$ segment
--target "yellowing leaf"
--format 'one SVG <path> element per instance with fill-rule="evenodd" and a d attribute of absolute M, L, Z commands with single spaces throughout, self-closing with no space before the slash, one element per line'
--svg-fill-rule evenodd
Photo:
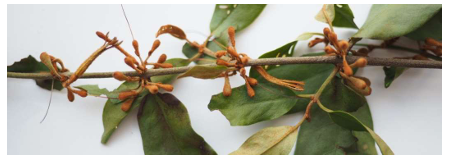
<path fill-rule="evenodd" d="M 281 126 L 277 127 L 271 127 L 265 128 L 259 131 L 246 140 L 239 149 L 231 153 L 231 155 L 284 155 L 289 154 L 296 140 L 298 132 L 296 127 L 290 126 Z"/>

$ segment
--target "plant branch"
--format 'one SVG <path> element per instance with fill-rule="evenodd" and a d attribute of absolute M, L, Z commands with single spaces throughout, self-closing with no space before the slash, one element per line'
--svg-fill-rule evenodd
<path fill-rule="evenodd" d="M 341 63 L 343 59 L 333 56 L 312 56 L 308 57 L 296 57 L 274 58 L 255 59 L 248 62 L 246 66 L 280 65 L 291 64 L 334 64 Z M 375 66 L 392 66 L 397 67 L 420 68 L 433 68 L 442 69 L 442 61 L 419 60 L 399 59 L 386 58 L 364 57 L 368 60 L 368 65 Z M 180 67 L 160 69 L 149 69 L 146 73 L 147 76 L 152 76 L 174 74 L 184 73 L 188 70 L 194 66 L 188 66 L 186 67 Z M 26 73 L 8 72 L 7 75 L 8 78 L 14 78 L 37 79 L 53 79 L 52 75 L 49 73 Z M 85 73 L 79 78 L 112 78 L 114 72 L 92 72 L 90 73 Z M 346 56 L 348 63 L 352 63 L 362 57 L 356 56 Z M 138 76 L 139 74 L 134 71 L 125 71 L 124 74 L 128 76 Z M 61 74 L 69 76 L 73 73 L 67 72 Z"/>

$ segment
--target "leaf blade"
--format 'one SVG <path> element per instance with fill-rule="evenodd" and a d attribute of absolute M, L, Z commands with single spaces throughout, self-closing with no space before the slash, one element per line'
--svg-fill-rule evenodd
<path fill-rule="evenodd" d="M 168 93 L 163 93 L 165 94 L 148 95 L 145 104 L 140 107 L 138 115 L 139 128 L 140 128 L 145 154 L 190 154 L 217 154 L 206 142 L 202 137 L 195 132 L 191 126 L 187 110 L 183 104 L 175 97 Z"/>

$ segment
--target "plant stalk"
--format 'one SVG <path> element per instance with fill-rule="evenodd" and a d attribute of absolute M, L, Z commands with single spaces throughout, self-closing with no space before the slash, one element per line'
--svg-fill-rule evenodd
<path fill-rule="evenodd" d="M 312 56 L 308 57 L 295 57 L 273 58 L 269 58 L 249 60 L 246 66 L 280 65 L 293 64 L 334 64 L 341 63 L 342 59 L 335 56 Z M 388 66 L 397 67 L 420 68 L 429 68 L 442 69 L 442 61 L 421 60 L 399 59 L 386 58 L 366 57 L 362 58 L 366 58 L 368 62 L 368 65 L 375 66 Z M 177 74 L 184 73 L 194 66 L 187 66 L 185 67 L 181 67 L 158 69 L 150 69 L 146 72 L 146 76 L 153 76 L 162 75 Z M 53 79 L 52 75 L 49 73 L 26 73 L 8 72 L 7 75 L 8 78 L 40 79 Z M 114 72 L 92 72 L 90 73 L 85 73 L 79 78 L 112 78 Z M 346 56 L 348 63 L 354 63 L 357 59 L 362 57 L 357 56 Z M 124 74 L 128 76 L 138 76 L 139 74 L 134 71 L 125 71 Z M 68 72 L 61 74 L 68 76 L 70 76 L 74 73 Z M 216 65 L 214 64 L 210 64 L 211 66 Z"/>

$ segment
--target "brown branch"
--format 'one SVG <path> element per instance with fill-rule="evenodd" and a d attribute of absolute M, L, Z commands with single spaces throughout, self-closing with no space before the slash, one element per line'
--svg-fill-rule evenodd
<path fill-rule="evenodd" d="M 295 64 L 334 64 L 341 63 L 343 59 L 333 56 L 312 56 L 308 57 L 296 57 L 274 58 L 255 59 L 248 62 L 246 66 L 278 65 Z M 368 61 L 368 65 L 375 66 L 392 66 L 396 67 L 419 68 L 427 68 L 442 69 L 442 61 L 420 60 L 398 59 L 389 58 L 385 58 L 365 57 Z M 160 69 L 150 69 L 145 73 L 149 76 L 152 76 L 174 74 L 184 73 L 188 70 L 194 66 L 188 66 L 186 67 L 180 67 Z M 52 77 L 50 73 L 26 73 L 8 72 L 7 75 L 8 78 L 40 79 L 51 79 Z M 90 73 L 85 73 L 79 78 L 112 78 L 113 72 L 92 72 Z M 348 63 L 352 63 L 357 60 L 360 56 L 347 56 Z M 130 76 L 137 76 L 139 73 L 132 71 L 125 71 L 124 74 Z M 62 73 L 67 76 L 69 76 L 73 73 Z"/>

